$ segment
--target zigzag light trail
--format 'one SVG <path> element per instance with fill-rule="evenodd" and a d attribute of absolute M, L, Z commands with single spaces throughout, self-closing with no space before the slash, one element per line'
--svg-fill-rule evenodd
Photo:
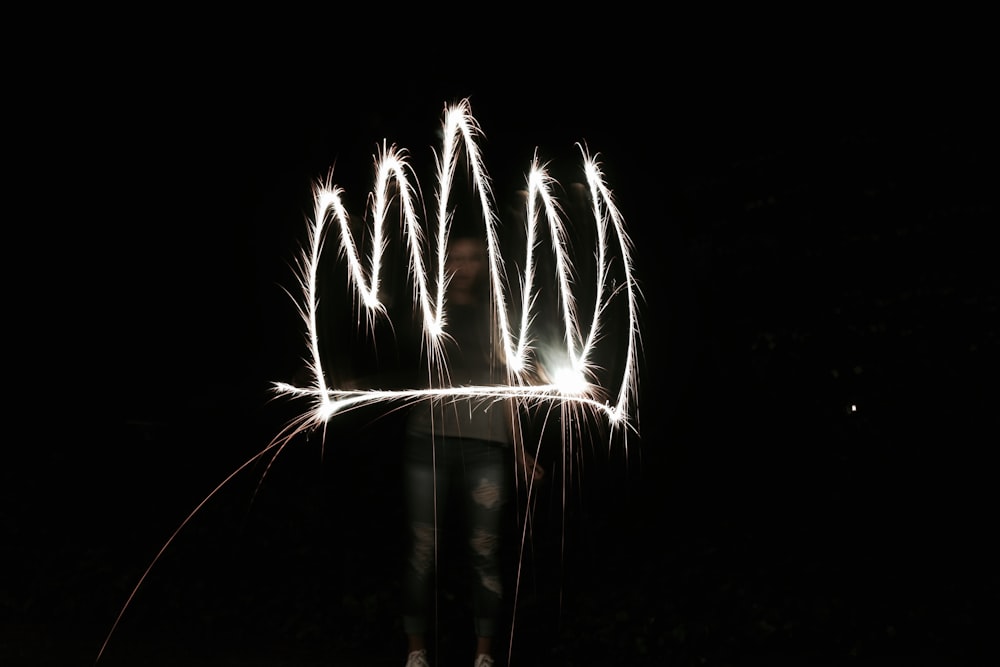
<path fill-rule="evenodd" d="M 205 497 L 172 533 L 139 579 L 116 618 L 97 656 L 98 663 L 127 609 L 157 562 L 194 516 L 233 478 L 269 453 L 272 461 L 300 434 L 324 426 L 337 415 L 365 405 L 467 399 L 482 401 L 512 401 L 525 406 L 545 405 L 564 410 L 567 435 L 573 421 L 565 411 L 576 408 L 606 419 L 612 433 L 636 431 L 637 367 L 639 339 L 638 290 L 634 275 L 630 240 L 598 162 L 580 146 L 597 240 L 594 309 L 584 333 L 573 290 L 575 270 L 568 249 L 568 234 L 553 190 L 555 183 L 535 155 L 527 179 L 525 261 L 521 281 L 520 321 L 515 335 L 508 312 L 507 281 L 497 231 L 500 222 L 494 203 L 491 183 L 478 146 L 481 130 L 466 99 L 444 109 L 442 153 L 437 155 L 436 266 L 433 284 L 424 260 L 425 233 L 418 217 L 419 190 L 405 151 L 384 145 L 375 159 L 375 189 L 369 196 L 372 232 L 367 273 L 342 199 L 343 191 L 329 181 L 315 190 L 314 214 L 305 249 L 297 261 L 302 300 L 296 306 L 306 325 L 311 383 L 304 387 L 278 381 L 272 385 L 276 395 L 311 401 L 312 407 L 287 424 L 263 449 L 242 464 Z M 485 225 L 493 313 L 508 375 L 506 385 L 444 387 L 431 389 L 365 390 L 330 387 L 321 360 L 321 335 L 318 322 L 318 288 L 320 261 L 330 218 L 339 230 L 340 250 L 348 264 L 348 279 L 371 328 L 388 311 L 380 298 L 384 254 L 387 248 L 386 221 L 394 197 L 399 201 L 414 301 L 422 320 L 422 333 L 429 362 L 440 378 L 448 377 L 443 348 L 447 335 L 446 289 L 449 278 L 445 270 L 450 224 L 450 200 L 455 173 L 464 152 Z M 541 228 L 547 227 L 551 239 L 566 362 L 545 364 L 531 335 L 538 290 L 535 269 Z M 607 391 L 594 381 L 601 373 L 593 359 L 603 324 L 602 317 L 612 300 L 624 293 L 628 327 L 624 361 L 614 402 L 600 399 Z M 623 275 L 623 285 L 607 293 L 611 229 Z"/>
<path fill-rule="evenodd" d="M 367 276 L 339 189 L 328 184 L 318 189 L 308 248 L 300 263 L 305 305 L 300 307 L 309 335 L 313 386 L 299 387 L 286 383 L 274 383 L 276 393 L 313 399 L 313 409 L 302 416 L 284 438 L 321 425 L 344 409 L 385 401 L 407 402 L 453 398 L 516 399 L 529 403 L 545 402 L 572 403 L 604 415 L 612 429 L 635 427 L 632 410 L 637 391 L 638 320 L 637 315 L 638 290 L 633 273 L 631 244 L 598 162 L 581 148 L 592 210 L 597 232 L 596 300 L 594 310 L 584 336 L 572 289 L 574 270 L 567 249 L 567 232 L 553 194 L 553 180 L 535 156 L 528 177 L 525 269 L 521 278 L 521 320 L 515 336 L 508 313 L 507 281 L 497 235 L 498 218 L 493 202 L 490 180 L 476 142 L 481 132 L 466 100 L 446 109 L 443 122 L 444 142 L 438 161 L 436 241 L 437 270 L 433 290 L 421 251 L 424 235 L 415 208 L 415 190 L 408 176 L 413 173 L 402 150 L 384 147 L 375 160 L 376 188 L 372 196 L 372 242 Z M 445 257 L 449 232 L 449 204 L 460 148 L 464 147 L 485 226 L 492 301 L 498 334 L 508 369 L 508 385 L 391 391 L 356 391 L 328 387 L 320 356 L 316 293 L 320 259 L 328 217 L 338 223 L 340 247 L 348 262 L 348 277 L 371 324 L 386 310 L 379 298 L 387 210 L 393 186 L 397 186 L 416 306 L 421 314 L 429 361 L 442 363 L 441 350 L 447 334 Z M 591 384 L 598 371 L 591 361 L 602 325 L 601 316 L 609 302 L 604 289 L 608 274 L 608 227 L 612 227 L 623 267 L 628 326 L 625 359 L 615 403 L 596 399 L 600 388 Z M 536 296 L 535 255 L 542 216 L 551 235 L 568 366 L 564 368 L 543 368 L 531 340 L 532 309 Z M 553 381 L 539 384 L 532 381 L 538 372 Z"/>

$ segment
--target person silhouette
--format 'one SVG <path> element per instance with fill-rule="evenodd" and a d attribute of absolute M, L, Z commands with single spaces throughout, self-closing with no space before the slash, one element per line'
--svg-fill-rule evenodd
<path fill-rule="evenodd" d="M 413 405 L 406 418 L 403 469 L 406 522 L 409 531 L 403 581 L 403 627 L 408 643 L 407 667 L 429 667 L 426 643 L 442 524 L 446 511 L 458 510 L 464 521 L 464 547 L 471 577 L 469 590 L 476 642 L 474 667 L 493 666 L 492 646 L 502 608 L 503 592 L 501 553 L 505 509 L 510 498 L 514 469 L 526 480 L 540 481 L 546 472 L 523 446 L 516 405 L 508 400 L 449 398 Z M 476 235 L 454 233 L 449 239 L 446 260 L 447 282 L 444 357 L 447 376 L 438 381 L 451 387 L 492 385 L 506 382 L 502 356 L 493 344 L 490 307 L 486 292 L 489 283 L 486 242 Z"/>

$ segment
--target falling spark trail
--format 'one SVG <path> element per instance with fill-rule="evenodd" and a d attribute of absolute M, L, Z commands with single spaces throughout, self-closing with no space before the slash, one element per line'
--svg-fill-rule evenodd
<path fill-rule="evenodd" d="M 228 484 L 244 470 L 260 459 L 267 453 L 274 449 L 280 450 L 291 436 L 274 440 L 266 447 L 246 461 L 219 483 L 188 515 L 174 531 L 157 553 L 147 567 L 130 593 L 114 622 L 100 649 L 95 662 L 99 662 L 107 647 L 111 638 L 121 621 L 125 612 L 154 567 L 184 528 L 220 490 Z"/>

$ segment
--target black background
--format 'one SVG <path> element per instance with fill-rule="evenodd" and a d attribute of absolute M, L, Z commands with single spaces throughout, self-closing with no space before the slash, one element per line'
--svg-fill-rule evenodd
<path fill-rule="evenodd" d="M 268 393 L 271 381 L 291 379 L 304 350 L 291 266 L 305 233 L 313 183 L 329 172 L 359 207 L 371 185 L 372 155 L 383 138 L 406 148 L 422 170 L 430 170 L 444 104 L 467 96 L 485 133 L 485 159 L 501 196 L 518 185 L 536 148 L 560 170 L 575 168 L 579 140 L 599 154 L 636 248 L 636 272 L 644 294 L 638 435 L 623 444 L 580 446 L 577 473 L 570 478 L 552 450 L 519 596 L 513 645 L 516 665 L 905 663 L 978 664 L 996 652 L 995 489 L 989 462 L 995 439 L 998 280 L 993 265 L 997 143 L 983 56 L 974 35 L 929 22 L 906 41 L 891 26 L 786 39 L 759 32 L 677 41 L 685 29 L 606 25 L 599 40 L 569 28 L 555 44 L 531 32 L 480 46 L 486 65 L 448 51 L 398 45 L 399 59 L 379 61 L 377 31 L 361 46 L 295 51 L 291 34 L 234 44 L 180 30 L 154 40 L 142 30 L 70 50 L 16 102 L 22 242 L 10 248 L 15 273 L 9 456 L 4 465 L 4 577 L 0 590 L 0 664 L 92 664 L 147 566 L 165 549 L 117 624 L 100 664 L 401 664 L 405 650 L 395 608 L 398 577 L 397 417 L 362 414 L 331 425 L 326 437 L 296 438 L 264 476 L 264 460 L 243 467 L 298 409 Z M 462 664 L 470 654 L 461 605 L 443 595 L 439 655 Z"/>

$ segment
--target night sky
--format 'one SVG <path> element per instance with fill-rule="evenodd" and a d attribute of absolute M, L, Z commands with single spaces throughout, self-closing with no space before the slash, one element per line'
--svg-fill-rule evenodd
<path fill-rule="evenodd" d="M 359 207 L 371 186 L 372 156 L 383 139 L 408 149 L 427 198 L 443 105 L 467 97 L 486 135 L 481 147 L 500 200 L 519 188 L 536 149 L 561 180 L 575 178 L 581 141 L 599 155 L 636 249 L 636 274 L 643 292 L 638 434 L 628 444 L 581 446 L 579 475 L 568 475 L 547 449 L 552 475 L 538 498 L 536 540 L 515 648 L 519 664 L 885 664 L 933 658 L 936 664 L 976 664 L 996 652 L 995 482 L 986 461 L 995 447 L 998 279 L 993 258 L 998 148 L 986 80 L 932 50 L 898 50 L 883 58 L 828 50 L 803 62 L 802 41 L 764 55 L 749 37 L 723 56 L 709 47 L 658 50 L 646 32 L 593 67 L 566 54 L 532 77 L 520 61 L 475 72 L 467 62 L 436 75 L 430 53 L 390 75 L 359 50 L 337 64 L 230 52 L 197 61 L 161 58 L 134 70 L 112 55 L 67 63 L 56 79 L 65 95 L 44 122 L 26 122 L 34 184 L 32 244 L 21 249 L 56 269 L 22 278 L 44 292 L 21 292 L 20 353 L 37 360 L 12 416 L 31 415 L 11 444 L 3 478 L 6 577 L 0 581 L 0 664 L 91 664 L 134 585 L 180 523 L 220 483 L 263 448 L 298 407 L 269 394 L 270 382 L 291 379 L 305 353 L 292 267 L 311 212 L 312 185 L 329 174 Z M 287 448 L 261 483 L 264 465 L 251 464 L 229 482 L 178 536 L 126 612 L 104 659 L 108 665 L 402 664 L 403 642 L 395 614 L 398 415 L 360 414 Z M 461 632 L 450 630 L 439 650 L 464 656 Z"/>

